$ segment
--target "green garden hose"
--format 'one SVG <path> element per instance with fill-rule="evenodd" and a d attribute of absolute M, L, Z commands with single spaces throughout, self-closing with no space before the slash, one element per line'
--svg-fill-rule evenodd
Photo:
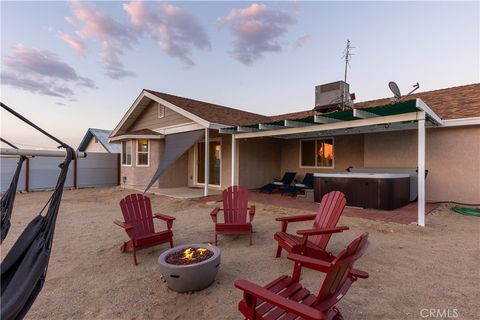
<path fill-rule="evenodd" d="M 476 208 L 471 208 L 455 206 L 455 207 L 452 208 L 452 210 L 458 213 L 463 215 L 470 216 L 480 217 L 480 209 Z"/>

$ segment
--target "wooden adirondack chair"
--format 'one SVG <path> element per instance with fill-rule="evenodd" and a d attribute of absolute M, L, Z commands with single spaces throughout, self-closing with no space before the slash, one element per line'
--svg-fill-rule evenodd
<path fill-rule="evenodd" d="M 164 243 L 169 242 L 171 247 L 173 247 L 173 233 L 171 229 L 175 218 L 164 214 L 152 214 L 151 202 L 149 198 L 140 194 L 130 194 L 120 201 L 120 205 L 125 222 L 115 220 L 114 223 L 124 229 L 130 238 L 130 240 L 124 243 L 120 248 L 122 252 L 132 251 L 134 265 L 137 265 L 136 251 L 145 248 Z M 153 218 L 161 219 L 166 222 L 167 229 L 156 233 L 154 227 Z"/>
<path fill-rule="evenodd" d="M 223 191 L 223 209 L 218 207 L 214 208 L 210 215 L 215 225 L 215 245 L 217 245 L 218 239 L 218 234 L 250 234 L 250 245 L 253 245 L 252 232 L 253 234 L 252 223 L 255 213 L 255 206 L 248 207 L 248 191 L 240 186 L 231 186 Z M 224 215 L 224 222 L 219 224 L 217 216 L 219 211 L 223 211 Z M 247 212 L 248 211 L 249 218 L 247 222 Z"/>
<path fill-rule="evenodd" d="M 326 247 L 332 234 L 349 230 L 347 226 L 335 227 L 343 211 L 346 204 L 346 200 L 344 194 L 338 191 L 333 191 L 324 195 L 321 201 L 317 214 L 293 216 L 277 218 L 276 220 L 282 222 L 282 228 L 280 232 L 275 233 L 274 238 L 278 243 L 276 257 L 280 257 L 283 248 L 288 252 L 299 253 L 309 256 L 329 261 L 334 257 L 328 252 L 326 252 Z M 298 236 L 287 233 L 288 222 L 292 222 L 307 221 L 314 220 L 313 228 L 308 230 L 303 230 L 297 231 Z"/>
<path fill-rule="evenodd" d="M 295 262 L 292 276 L 282 276 L 263 287 L 245 280 L 236 280 L 234 286 L 244 291 L 244 297 L 239 304 L 239 311 L 248 319 L 256 320 L 265 319 L 304 319 L 309 320 L 332 319 L 343 319 L 339 309 L 335 306 L 345 295 L 353 283 L 359 278 L 368 278 L 368 273 L 353 268 L 354 263 L 363 255 L 368 246 L 368 233 L 365 233 L 353 241 L 330 262 L 291 253 L 287 257 Z M 299 283 L 302 267 L 319 271 L 326 274 L 318 294 L 314 295 Z"/>

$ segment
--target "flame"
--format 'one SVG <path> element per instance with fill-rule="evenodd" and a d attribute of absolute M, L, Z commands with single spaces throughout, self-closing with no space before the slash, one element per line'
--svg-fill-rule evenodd
<path fill-rule="evenodd" d="M 188 260 L 193 259 L 194 250 L 193 252 L 192 248 L 186 248 L 188 249 L 184 250 L 183 254 L 182 259 L 184 259 Z"/>
<path fill-rule="evenodd" d="M 195 259 L 194 258 L 193 256 L 195 252 L 200 253 L 198 254 L 202 255 L 208 250 L 205 248 L 198 248 L 196 249 L 188 248 L 183 251 L 182 259 L 189 260 Z"/>

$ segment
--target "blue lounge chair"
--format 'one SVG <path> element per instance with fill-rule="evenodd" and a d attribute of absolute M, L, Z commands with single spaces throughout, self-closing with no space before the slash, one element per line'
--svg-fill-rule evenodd
<path fill-rule="evenodd" d="M 282 195 L 289 194 L 287 195 L 295 196 L 297 193 L 306 189 L 311 189 L 313 188 L 313 184 L 314 178 L 313 173 L 307 173 L 301 183 L 298 183 L 288 187 L 283 190 L 282 191 Z"/>
<path fill-rule="evenodd" d="M 286 187 L 290 186 L 296 175 L 296 172 L 286 172 L 281 180 L 279 180 L 275 179 L 275 181 L 260 188 L 260 192 L 266 192 L 271 193 L 275 190 Z"/>

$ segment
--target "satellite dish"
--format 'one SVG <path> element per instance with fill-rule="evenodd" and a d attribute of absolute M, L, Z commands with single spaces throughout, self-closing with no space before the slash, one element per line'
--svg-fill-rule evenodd
<path fill-rule="evenodd" d="M 400 90 L 398 86 L 394 81 L 390 81 L 388 84 L 388 85 L 390 89 L 393 93 L 394 95 L 394 99 L 396 100 L 400 99 L 402 95 L 401 94 Z"/>

